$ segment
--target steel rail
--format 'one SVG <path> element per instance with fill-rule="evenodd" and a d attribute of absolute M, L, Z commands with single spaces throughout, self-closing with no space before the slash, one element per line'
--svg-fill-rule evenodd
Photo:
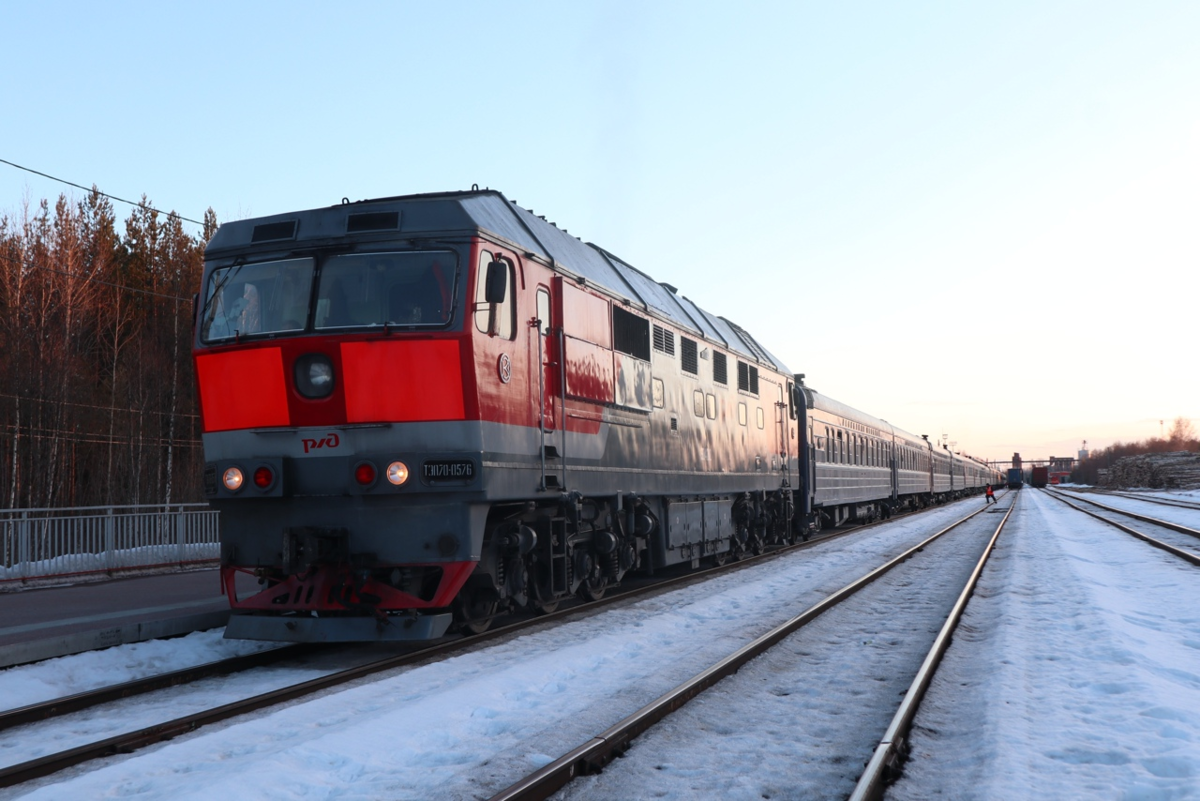
<path fill-rule="evenodd" d="M 898 776 L 900 767 L 907 753 L 908 736 L 915 716 L 937 669 L 943 658 L 986 564 L 1004 527 L 1016 506 L 1015 498 L 998 525 L 937 636 L 885 733 L 874 752 L 850 797 L 850 801 L 876 801 L 882 797 L 888 783 Z"/>
<path fill-rule="evenodd" d="M 1176 547 L 1127 526 L 1078 506 L 1060 495 L 1049 491 L 1047 495 L 1086 515 L 1106 523 L 1151 545 L 1186 561 L 1195 566 L 1200 566 L 1200 555 Z M 1178 530 L 1173 525 L 1129 513 L 1120 512 L 1141 520 L 1173 530 Z M 1200 532 L 1194 532 L 1189 529 L 1184 532 L 1200 536 Z M 1104 508 L 1109 508 L 1099 504 L 1095 504 Z M 1110 511 L 1119 512 L 1120 510 L 1113 509 Z"/>
<path fill-rule="evenodd" d="M 1048 494 L 1063 501 L 1067 496 L 1074 500 L 1093 505 L 1102 509 L 1181 533 L 1200 538 L 1200 530 L 1193 529 L 1183 525 L 1161 520 L 1103 504 L 1093 500 L 1064 494 L 1059 491 L 1046 490 Z"/>
<path fill-rule="evenodd" d="M 1122 497 L 1152 504 L 1170 506 L 1192 510 L 1200 510 L 1200 503 L 1171 498 L 1165 498 L 1130 492 L 1125 492 L 1099 489 L 1083 490 L 1074 488 L 1064 489 L 1060 487 L 1058 491 L 1066 493 L 1083 492 L 1104 496 Z M 1080 497 L 1077 495 L 1070 495 L 1070 497 Z"/>
<path fill-rule="evenodd" d="M 849 584 L 803 612 L 769 631 L 620 721 L 491 797 L 490 801 L 540 801 L 548 798 L 578 776 L 596 773 L 626 750 L 634 739 L 719 681 L 737 672 L 740 668 L 819 616 L 883 576 L 945 534 L 987 510 L 986 506 L 944 528 L 868 574 Z"/>
<path fill-rule="evenodd" d="M 218 675 L 227 675 L 293 658 L 316 649 L 311 644 L 297 644 L 284 646 L 177 670 L 32 704 L 0 712 L 0 731 L 81 711 L 96 706 L 167 688 L 186 684 Z"/>

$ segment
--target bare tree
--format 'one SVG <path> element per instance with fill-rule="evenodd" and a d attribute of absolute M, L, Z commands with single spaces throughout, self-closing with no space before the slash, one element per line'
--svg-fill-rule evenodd
<path fill-rule="evenodd" d="M 1197 438 L 1195 429 L 1191 421 L 1183 416 L 1178 416 L 1174 421 L 1168 437 L 1170 443 L 1173 449 L 1189 449 L 1194 445 Z"/>

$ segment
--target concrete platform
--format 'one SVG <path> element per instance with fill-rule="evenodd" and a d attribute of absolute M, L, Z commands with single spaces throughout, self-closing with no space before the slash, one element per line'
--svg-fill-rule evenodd
<path fill-rule="evenodd" d="M 218 570 L 211 570 L 133 577 L 97 583 L 0 593 L 0 668 L 96 649 L 224 626 L 229 616 L 228 602 L 220 592 Z"/>

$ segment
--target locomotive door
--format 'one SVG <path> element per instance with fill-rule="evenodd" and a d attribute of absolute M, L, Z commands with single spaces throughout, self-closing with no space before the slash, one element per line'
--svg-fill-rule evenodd
<path fill-rule="evenodd" d="M 540 431 L 539 441 L 542 489 L 559 486 L 557 472 L 562 471 L 562 453 L 558 450 L 563 444 L 557 436 L 560 411 L 558 405 L 560 377 L 557 368 L 559 350 L 551 320 L 552 306 L 550 288 L 539 284 L 536 289 L 534 316 L 529 322 L 529 339 L 530 363 L 537 372 L 537 380 L 530 382 L 532 408 Z"/>

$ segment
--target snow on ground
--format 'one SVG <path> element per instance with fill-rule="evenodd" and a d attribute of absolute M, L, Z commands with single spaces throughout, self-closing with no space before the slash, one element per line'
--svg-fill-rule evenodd
<path fill-rule="evenodd" d="M 180 638 L 144 641 L 47 660 L 0 670 L 0 710 L 9 710 L 94 689 L 196 666 L 232 657 L 278 647 L 275 643 L 223 639 L 223 628 L 210 631 L 195 632 Z"/>
<path fill-rule="evenodd" d="M 1021 507 L 1001 539 L 919 714 L 911 741 L 913 756 L 902 779 L 889 793 L 890 799 L 1194 798 L 1200 790 L 1200 570 L 1083 515 L 1034 490 L 1021 492 Z"/>
<path fill-rule="evenodd" d="M 240 721 L 209 727 L 150 750 L 78 769 L 73 775 L 12 791 L 12 796 L 44 799 L 121 797 L 160 798 L 453 798 L 483 796 L 559 755 L 564 747 L 586 739 L 752 639 L 922 539 L 926 533 L 959 517 L 978 500 L 953 505 L 850 538 L 839 540 L 565 625 L 556 625 L 438 663 L 403 670 L 388 679 L 364 681 Z"/>

